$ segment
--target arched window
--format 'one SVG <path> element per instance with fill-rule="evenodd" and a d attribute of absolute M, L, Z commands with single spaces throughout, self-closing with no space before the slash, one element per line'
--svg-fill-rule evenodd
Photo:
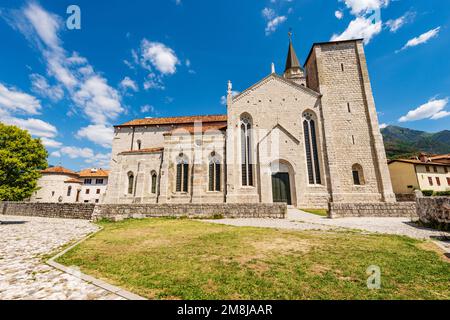
<path fill-rule="evenodd" d="M 156 172 L 153 171 L 151 175 L 151 192 L 152 194 L 156 194 L 157 184 L 157 176 Z"/>
<path fill-rule="evenodd" d="M 209 191 L 213 191 L 217 192 L 221 191 L 221 166 L 220 159 L 216 156 L 215 152 L 212 152 L 209 164 Z"/>
<path fill-rule="evenodd" d="M 131 172 L 129 172 L 128 175 L 128 194 L 133 194 L 134 184 L 134 174 Z"/>
<path fill-rule="evenodd" d="M 189 166 L 187 158 L 181 152 L 177 159 L 176 176 L 176 192 L 188 192 L 189 167 Z"/>
<path fill-rule="evenodd" d="M 310 184 L 321 184 L 320 166 L 319 163 L 318 149 L 316 131 L 316 123 L 315 118 L 313 114 L 309 112 L 305 112 L 303 115 L 303 125 L 305 141 L 305 145 L 307 165 L 308 175 L 308 180 Z"/>
<path fill-rule="evenodd" d="M 137 149 L 140 150 L 141 150 L 142 143 L 141 140 L 137 140 Z"/>
<path fill-rule="evenodd" d="M 71 196 L 72 186 L 69 186 L 67 192 L 67 197 L 70 197 Z"/>
<path fill-rule="evenodd" d="M 250 115 L 243 115 L 240 120 L 241 140 L 241 150 L 242 172 L 242 186 L 253 186 L 253 169 L 251 153 L 252 153 L 252 138 L 251 134 L 252 128 L 252 121 Z"/>
<path fill-rule="evenodd" d="M 352 171 L 353 181 L 354 185 L 363 185 L 365 184 L 362 166 L 359 164 L 354 164 L 352 167 Z"/>

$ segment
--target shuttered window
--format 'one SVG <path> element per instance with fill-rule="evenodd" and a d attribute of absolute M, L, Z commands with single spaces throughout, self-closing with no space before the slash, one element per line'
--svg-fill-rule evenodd
<path fill-rule="evenodd" d="M 188 192 L 189 176 L 189 164 L 184 160 L 182 160 L 177 164 L 176 169 L 176 192 Z"/>
<path fill-rule="evenodd" d="M 211 191 L 217 191 L 215 192 L 221 191 L 221 166 L 220 161 L 216 159 L 212 159 L 210 162 L 209 167 L 208 186 L 209 184 L 208 190 Z"/>

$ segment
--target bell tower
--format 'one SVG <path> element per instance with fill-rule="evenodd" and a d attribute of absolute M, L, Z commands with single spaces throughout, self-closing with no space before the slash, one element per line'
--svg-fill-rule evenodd
<path fill-rule="evenodd" d="M 306 86 L 306 79 L 304 70 L 300 64 L 293 46 L 292 41 L 292 33 L 291 31 L 288 33 L 289 37 L 289 44 L 288 53 L 286 61 L 286 65 L 285 70 L 283 76 L 284 78 L 292 81 L 298 84 Z"/>

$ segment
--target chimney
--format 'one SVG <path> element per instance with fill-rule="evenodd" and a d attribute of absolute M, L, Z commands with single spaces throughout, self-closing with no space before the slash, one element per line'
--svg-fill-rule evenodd
<path fill-rule="evenodd" d="M 419 160 L 424 163 L 430 162 L 429 161 L 429 160 L 426 154 L 424 153 L 420 153 L 419 156 Z"/>

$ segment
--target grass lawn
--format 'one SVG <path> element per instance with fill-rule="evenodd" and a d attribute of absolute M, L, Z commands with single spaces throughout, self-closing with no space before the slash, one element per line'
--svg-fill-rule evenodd
<path fill-rule="evenodd" d="M 450 299 L 450 265 L 436 252 L 433 244 L 399 236 L 371 235 L 355 232 L 294 231 L 259 228 L 227 226 L 183 219 L 146 219 L 142 220 L 126 220 L 118 223 L 100 222 L 105 229 L 59 259 L 60 264 L 80 266 L 83 272 L 104 280 L 151 299 Z M 381 267 L 381 290 L 369 290 L 366 285 L 367 277 L 366 270 L 371 264 Z"/>
<path fill-rule="evenodd" d="M 301 210 L 308 213 L 315 214 L 321 216 L 327 217 L 328 215 L 328 211 L 325 209 L 299 209 Z"/>

